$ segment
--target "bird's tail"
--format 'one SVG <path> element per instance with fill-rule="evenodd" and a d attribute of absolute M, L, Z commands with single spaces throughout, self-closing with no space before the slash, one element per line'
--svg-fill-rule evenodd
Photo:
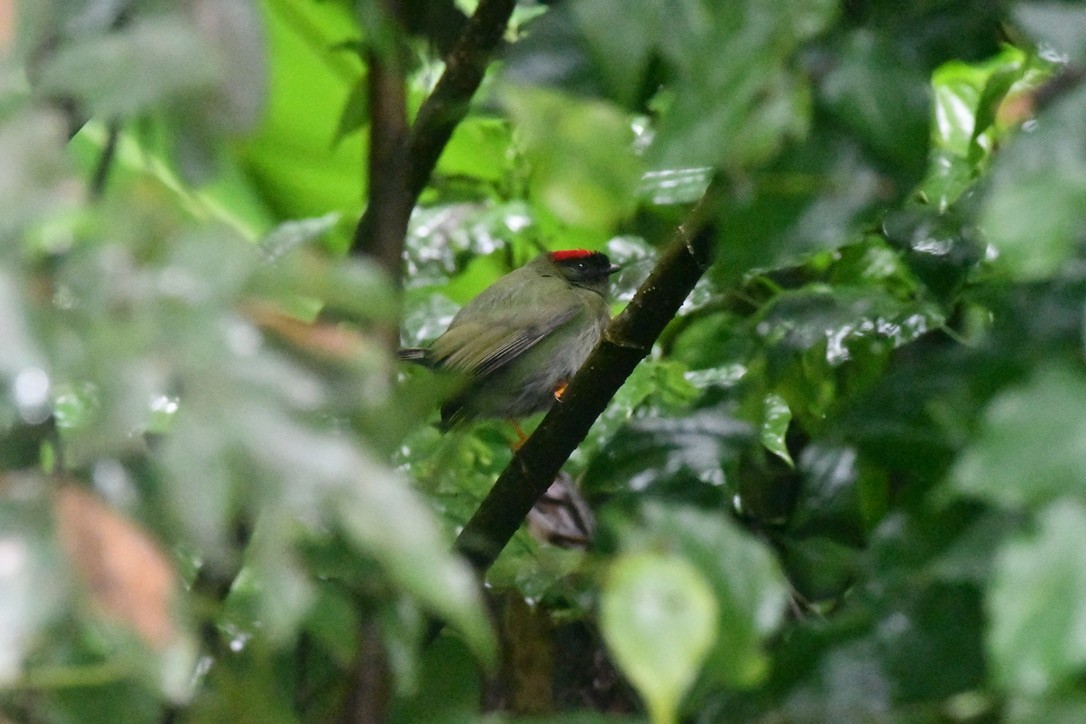
<path fill-rule="evenodd" d="M 412 362 L 426 366 L 431 366 L 431 361 L 426 348 L 404 348 L 397 351 L 397 358 L 403 361 Z"/>

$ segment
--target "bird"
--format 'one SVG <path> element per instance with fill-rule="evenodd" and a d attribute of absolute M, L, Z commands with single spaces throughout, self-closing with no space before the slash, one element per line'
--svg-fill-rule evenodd
<path fill-rule="evenodd" d="M 582 249 L 545 252 L 495 281 L 459 310 L 445 331 L 426 347 L 399 349 L 398 358 L 462 376 L 464 385 L 440 407 L 442 432 L 476 419 L 500 419 L 515 420 L 549 409 L 597 343 L 610 319 L 609 300 L 610 276 L 621 268 L 611 263 L 606 254 Z"/>

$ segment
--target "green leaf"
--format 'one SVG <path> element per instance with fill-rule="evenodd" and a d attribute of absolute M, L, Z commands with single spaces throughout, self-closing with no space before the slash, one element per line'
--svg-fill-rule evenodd
<path fill-rule="evenodd" d="M 948 303 L 953 302 L 971 275 L 975 274 L 984 257 L 985 245 L 979 238 L 971 218 L 955 209 L 940 213 L 931 208 L 913 207 L 889 213 L 883 217 L 882 226 L 887 242 L 901 253 L 901 260 L 935 297 Z M 939 321 L 938 317 L 933 317 L 933 322 Z"/>
<path fill-rule="evenodd" d="M 470 116 L 457 125 L 439 161 L 436 171 L 440 176 L 465 177 L 482 181 L 500 182 L 508 172 L 508 159 L 513 150 L 512 131 L 508 122 L 503 119 Z"/>
<path fill-rule="evenodd" d="M 761 443 L 768 450 L 779 457 L 791 467 L 794 467 L 794 463 L 788 450 L 785 438 L 792 418 L 791 411 L 784 399 L 778 395 L 770 394 L 765 399 L 764 415 L 761 430 Z"/>
<path fill-rule="evenodd" d="M 503 101 L 522 136 L 526 155 L 531 165 L 530 193 L 535 203 L 548 210 L 567 225 L 607 230 L 633 210 L 636 188 L 641 175 L 640 163 L 633 151 L 633 131 L 625 117 L 614 107 L 603 102 L 578 99 L 546 89 L 509 87 L 503 94 Z"/>
<path fill-rule="evenodd" d="M 667 42 L 661 43 L 661 51 L 678 70 L 673 99 L 664 110 L 649 155 L 649 166 L 656 169 L 710 165 L 715 167 L 746 168 L 768 160 L 787 139 L 803 138 L 809 126 L 810 94 L 802 77 L 791 69 L 792 56 L 801 42 L 820 32 L 836 10 L 834 2 L 817 1 L 801 3 L 746 2 L 697 4 L 688 2 L 667 10 Z"/>
<path fill-rule="evenodd" d="M 1086 667 L 1086 612 L 1081 604 L 1086 598 L 1086 508 L 1077 500 L 1062 499 L 1055 502 L 1039 515 L 1036 532 L 1007 542 L 997 561 L 987 594 L 990 623 L 987 643 L 995 681 L 1007 690 L 1036 696 L 1076 679 Z"/>
<path fill-rule="evenodd" d="M 164 14 L 156 17 L 140 18 L 113 33 L 79 39 L 61 47 L 57 54 L 49 59 L 41 72 L 40 84 L 44 93 L 76 98 L 86 104 L 90 114 L 102 117 L 129 117 L 162 105 L 181 95 L 211 88 L 221 75 L 216 55 L 194 25 L 182 15 Z"/>
<path fill-rule="evenodd" d="M 394 724 L 415 724 L 419 722 L 431 722 L 443 724 L 467 724 L 478 720 L 477 714 L 481 693 L 481 681 L 476 663 L 461 641 L 449 636 L 442 636 L 427 647 L 421 658 L 418 685 L 412 693 L 394 700 L 388 720 Z"/>
<path fill-rule="evenodd" d="M 818 99 L 838 123 L 850 129 L 853 136 L 859 138 L 869 152 L 902 175 L 919 179 L 927 163 L 928 122 L 930 102 L 928 79 L 909 54 L 902 51 L 893 38 L 858 30 L 834 42 L 834 64 L 827 76 L 821 79 L 817 87 Z"/>
<path fill-rule="evenodd" d="M 667 418 L 657 417 L 635 418 L 612 439 L 592 461 L 583 481 L 586 490 L 628 489 L 638 491 L 657 485 L 686 486 L 701 484 L 719 487 L 730 485 L 729 475 L 741 452 L 755 440 L 756 433 L 748 423 L 733 418 L 717 410 L 704 410 L 682 417 Z"/>
<path fill-rule="evenodd" d="M 733 524 L 728 513 L 707 511 L 688 506 L 667 507 L 656 504 L 644 506 L 637 529 L 626 531 L 623 537 L 623 549 L 629 551 L 664 549 L 680 554 L 704 576 L 715 596 L 719 616 L 717 640 L 709 655 L 705 673 L 706 682 L 742 686 L 754 686 L 767 674 L 767 659 L 762 650 L 762 639 L 773 632 L 780 623 L 787 595 L 785 580 L 770 550 Z"/>
<path fill-rule="evenodd" d="M 952 61 L 940 67 L 932 77 L 932 84 L 934 91 L 934 116 L 933 139 L 937 145 L 962 157 L 967 156 L 977 128 L 976 115 L 980 100 L 990 73 L 983 68 L 965 63 Z"/>
<path fill-rule="evenodd" d="M 1013 276 L 1024 280 L 1041 278 L 1059 271 L 1077 252 L 1086 226 L 1086 111 L 1086 88 L 1079 87 L 1037 117 L 1035 129 L 1021 135 L 996 159 L 991 176 L 991 186 L 981 209 L 980 224 Z"/>
<path fill-rule="evenodd" d="M 840 247 L 853 241 L 857 221 L 872 210 L 887 191 L 886 180 L 854 139 L 830 129 L 818 129 L 808 142 L 791 148 L 751 178 L 752 187 L 725 200 L 718 217 L 719 234 L 729 243 L 719 244 L 714 276 L 723 285 L 733 284 L 751 269 L 780 267 L 798 261 L 815 251 Z M 894 187 L 890 193 L 900 194 L 902 189 Z"/>
<path fill-rule="evenodd" d="M 658 0 L 649 0 L 632 4 L 619 0 L 589 0 L 568 6 L 574 22 L 584 41 L 585 51 L 609 96 L 629 108 L 635 104 L 642 89 L 650 58 L 666 9 Z"/>
<path fill-rule="evenodd" d="M 653 722 L 663 724 L 677 721 L 679 703 L 693 681 L 717 635 L 717 604 L 711 588 L 696 568 L 681 558 L 646 553 L 620 557 L 609 568 L 602 592 L 600 614 L 600 623 L 604 637 L 619 666 L 645 699 Z"/>
<path fill-rule="evenodd" d="M 1071 495 L 1086 499 L 1086 450 L 1081 443 L 1086 437 L 1086 419 L 1082 414 L 1086 401 L 1086 380 L 1081 373 L 1065 364 L 1051 362 L 1038 369 L 1028 381 L 997 396 L 987 407 L 977 439 L 962 454 L 952 473 L 952 484 L 959 493 L 982 498 L 1009 507 L 1036 507 L 1062 496 Z"/>
<path fill-rule="evenodd" d="M 914 340 L 942 322 L 941 312 L 932 304 L 900 301 L 877 287 L 835 287 L 813 285 L 798 290 L 782 292 L 762 308 L 753 321 L 754 332 L 765 351 L 767 374 L 775 389 L 787 402 L 794 416 L 809 429 L 818 429 L 837 396 L 867 388 L 881 375 L 892 350 Z"/>
<path fill-rule="evenodd" d="M 687 367 L 673 360 L 655 360 L 649 359 L 639 364 L 617 392 L 611 402 L 594 424 L 588 437 L 574 453 L 570 460 L 575 463 L 593 459 L 603 446 L 607 445 L 635 415 L 642 414 L 656 416 L 670 412 L 685 412 L 698 395 L 698 390 L 686 379 Z"/>
<path fill-rule="evenodd" d="M 16 684 L 23 672 L 24 659 L 48 624 L 64 610 L 69 584 L 69 572 L 52 537 L 53 525 L 50 515 L 45 482 L 37 477 L 8 478 L 0 503 L 0 575 L 0 685 Z"/>

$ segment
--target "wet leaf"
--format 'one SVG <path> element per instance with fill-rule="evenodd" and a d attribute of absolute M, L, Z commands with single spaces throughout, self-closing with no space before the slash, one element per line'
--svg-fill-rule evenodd
<path fill-rule="evenodd" d="M 765 401 L 765 409 L 761 432 L 761 442 L 765 448 L 782 459 L 790 466 L 795 466 L 788 450 L 785 439 L 791 419 L 791 411 L 784 399 L 777 395 L 770 394 Z"/>
<path fill-rule="evenodd" d="M 728 481 L 726 470 L 737 461 L 740 452 L 754 440 L 755 432 L 750 425 L 717 410 L 704 410 L 691 415 L 675 418 L 638 418 L 633 420 L 614 437 L 593 460 L 585 476 L 584 485 L 588 491 L 625 489 L 639 491 L 660 484 L 696 481 L 711 486 L 725 486 Z"/>

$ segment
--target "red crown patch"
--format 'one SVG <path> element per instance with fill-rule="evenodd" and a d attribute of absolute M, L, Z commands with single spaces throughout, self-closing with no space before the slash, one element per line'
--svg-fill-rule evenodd
<path fill-rule="evenodd" d="M 555 262 L 559 262 L 572 259 L 578 259 L 592 256 L 594 252 L 583 249 L 574 249 L 570 250 L 563 250 L 551 252 L 549 255 L 550 259 Z"/>

